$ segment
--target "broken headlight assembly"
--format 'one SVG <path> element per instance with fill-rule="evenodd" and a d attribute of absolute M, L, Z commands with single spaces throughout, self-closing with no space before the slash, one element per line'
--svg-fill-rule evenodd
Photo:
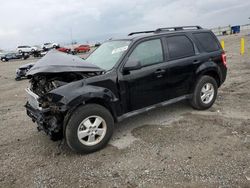
<path fill-rule="evenodd" d="M 63 96 L 57 94 L 49 93 L 47 94 L 43 95 L 45 96 L 40 97 L 38 101 L 40 104 L 42 108 L 50 108 L 59 107 L 63 105 L 63 104 L 59 102 L 63 97 Z"/>

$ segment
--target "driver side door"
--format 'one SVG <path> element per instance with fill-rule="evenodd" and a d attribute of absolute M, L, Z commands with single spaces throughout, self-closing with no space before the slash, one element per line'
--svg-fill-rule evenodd
<path fill-rule="evenodd" d="M 126 109 L 124 113 L 136 110 L 155 104 L 159 103 L 167 99 L 167 96 L 164 95 L 165 91 L 165 87 L 167 76 L 167 67 L 165 62 L 165 58 L 162 41 L 159 37 L 158 39 L 148 39 L 135 44 L 135 46 L 129 54 L 125 63 L 140 62 L 141 66 L 138 70 L 133 70 L 126 73 L 123 73 L 119 79 L 119 84 L 122 92 L 121 93 L 122 105 L 124 105 L 123 109 Z"/>

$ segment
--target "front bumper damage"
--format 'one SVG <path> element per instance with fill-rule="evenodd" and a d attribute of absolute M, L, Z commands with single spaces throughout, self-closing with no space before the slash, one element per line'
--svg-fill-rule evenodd
<path fill-rule="evenodd" d="M 38 131 L 43 131 L 50 136 L 52 140 L 58 140 L 62 139 L 63 135 L 62 131 L 63 127 L 63 115 L 60 111 L 56 112 L 55 112 L 49 108 L 42 108 L 39 103 L 38 100 L 39 97 L 28 88 L 26 90 L 28 100 L 25 106 L 27 114 L 37 126 Z"/>

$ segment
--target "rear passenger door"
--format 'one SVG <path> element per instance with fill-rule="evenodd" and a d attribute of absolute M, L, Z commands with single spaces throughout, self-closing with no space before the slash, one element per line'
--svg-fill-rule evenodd
<path fill-rule="evenodd" d="M 189 93 L 195 78 L 195 67 L 198 62 L 196 58 L 195 47 L 192 41 L 187 35 L 181 34 L 179 35 L 167 36 L 165 39 L 166 44 L 167 48 L 168 68 L 168 89 L 166 94 L 166 96 L 167 94 L 169 99 L 175 98 Z"/>

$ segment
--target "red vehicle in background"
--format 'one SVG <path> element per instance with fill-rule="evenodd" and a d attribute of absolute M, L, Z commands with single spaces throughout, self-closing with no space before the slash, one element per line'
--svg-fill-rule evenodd
<path fill-rule="evenodd" d="M 58 51 L 66 53 L 70 53 L 71 51 L 71 49 L 69 48 L 64 47 L 60 47 L 55 49 L 59 50 Z"/>
<path fill-rule="evenodd" d="M 90 46 L 88 45 L 81 45 L 75 48 L 74 47 L 74 51 L 77 53 L 84 52 L 89 52 L 90 50 Z"/>

